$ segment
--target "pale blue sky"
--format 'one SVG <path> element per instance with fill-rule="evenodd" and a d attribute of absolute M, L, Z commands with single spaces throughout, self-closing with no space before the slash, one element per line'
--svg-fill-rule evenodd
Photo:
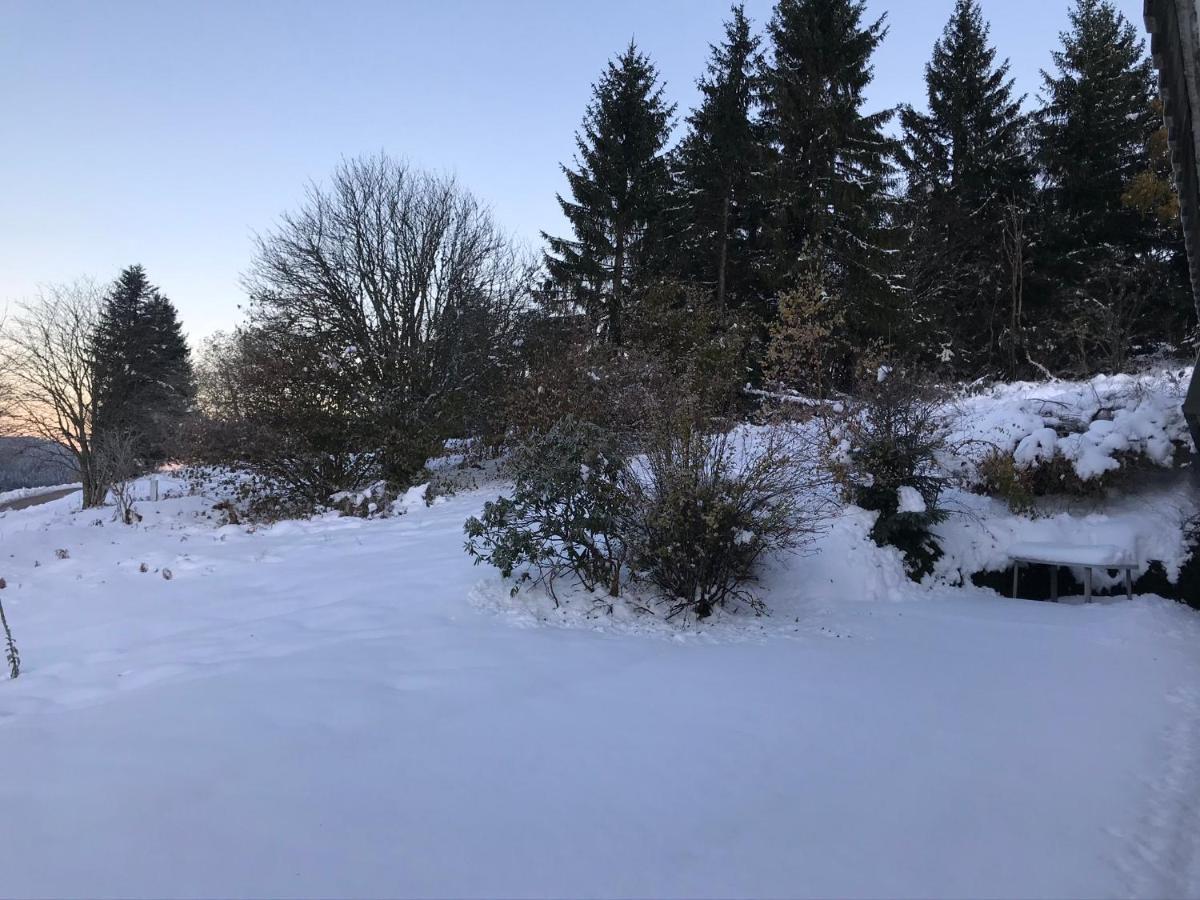
<path fill-rule="evenodd" d="M 107 282 L 125 265 L 138 261 L 177 304 L 192 339 L 237 322 L 243 295 L 239 280 L 251 257 L 253 234 L 300 200 L 306 180 L 323 177 L 343 156 L 385 150 L 427 168 L 451 171 L 492 207 L 503 226 L 534 243 L 540 229 L 562 227 L 553 194 L 563 188 L 558 162 L 569 159 L 590 86 L 607 59 L 633 36 L 658 64 L 682 113 L 695 98 L 694 81 L 730 7 L 727 0 L 291 0 L 74 0 L 0 0 L 0 302 L 21 300 L 42 284 L 86 274 Z M 877 58 L 874 107 L 923 99 L 922 66 L 953 5 L 953 0 L 869 0 L 874 13 L 888 11 L 892 32 Z M 997 46 L 1010 59 L 1021 90 L 1033 94 L 1066 19 L 1068 0 L 983 0 Z M 747 9 L 759 26 L 769 17 L 772 0 L 748 0 Z M 1139 29 L 1142 0 L 1117 0 Z"/>

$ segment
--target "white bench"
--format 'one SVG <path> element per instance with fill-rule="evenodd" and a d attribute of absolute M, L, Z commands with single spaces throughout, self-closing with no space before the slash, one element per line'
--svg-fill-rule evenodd
<path fill-rule="evenodd" d="M 1058 601 L 1058 568 L 1063 567 L 1084 568 L 1085 602 L 1091 602 L 1093 590 L 1093 569 L 1123 571 L 1127 597 L 1132 601 L 1132 572 L 1139 567 L 1131 553 L 1115 545 L 1079 545 L 1064 543 L 1043 543 L 1025 542 L 1011 546 L 1007 554 L 1013 563 L 1013 598 L 1018 597 L 1019 573 L 1022 565 L 1043 565 L 1051 567 L 1051 581 L 1052 599 Z"/>

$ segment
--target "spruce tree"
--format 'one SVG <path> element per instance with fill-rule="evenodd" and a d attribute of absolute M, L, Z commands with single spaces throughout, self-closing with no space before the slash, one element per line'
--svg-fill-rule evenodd
<path fill-rule="evenodd" d="M 883 132 L 894 111 L 864 113 L 865 91 L 873 78 L 872 55 L 887 34 L 883 18 L 866 23 L 864 0 L 779 0 L 768 29 L 773 54 L 763 73 L 763 122 L 772 154 L 770 241 L 774 287 L 785 291 L 815 266 L 827 274 L 834 294 L 853 299 L 855 307 L 847 317 L 865 338 L 886 333 L 883 305 L 890 302 L 890 267 L 886 246 L 894 145 Z"/>
<path fill-rule="evenodd" d="M 155 464 L 166 458 L 169 432 L 189 410 L 196 391 L 189 352 L 174 305 L 149 281 L 143 268 L 136 264 L 125 269 L 111 288 L 103 307 L 94 340 L 96 411 L 95 431 L 99 440 L 121 436 L 132 437 L 135 451 L 142 464 Z"/>
<path fill-rule="evenodd" d="M 1177 237 L 1128 199 L 1142 175 L 1154 167 L 1150 152 L 1161 123 L 1156 110 L 1153 68 L 1138 30 L 1107 0 L 1077 0 L 1070 13 L 1070 29 L 1061 35 L 1062 47 L 1053 54 L 1054 72 L 1043 72 L 1043 107 L 1038 116 L 1037 135 L 1046 191 L 1040 272 L 1046 305 L 1042 312 L 1044 350 L 1059 360 L 1074 352 L 1079 369 L 1121 364 L 1133 343 L 1169 338 L 1159 314 L 1178 308 L 1184 285 L 1179 276 Z"/>
<path fill-rule="evenodd" d="M 1037 120 L 1040 155 L 1048 187 L 1047 200 L 1063 236 L 1082 244 L 1099 244 L 1111 239 L 1123 240 L 1129 232 L 1132 216 L 1120 200 L 1135 176 L 1147 167 L 1146 155 L 1149 139 L 1158 126 L 1153 105 L 1155 94 L 1152 65 L 1137 29 L 1107 0 L 1077 0 L 1070 14 L 1071 29 L 1061 35 L 1062 47 L 1053 53 L 1054 72 L 1042 71 L 1044 104 Z"/>
<path fill-rule="evenodd" d="M 907 181 L 902 219 L 906 229 L 903 257 L 904 284 L 910 297 L 915 340 L 929 350 L 939 350 L 961 370 L 969 370 L 989 361 L 1005 328 L 1018 321 L 1020 296 L 1012 296 L 1013 281 L 1005 253 L 1005 226 L 1014 211 L 1026 210 L 1031 198 L 1033 171 L 1026 158 L 1025 119 L 1021 111 L 1022 98 L 1014 96 L 1008 61 L 999 63 L 977 0 L 959 0 L 926 68 L 927 113 L 906 106 L 900 113 L 903 136 L 900 160 Z M 1010 347 L 1017 335 L 1009 334 Z"/>
<path fill-rule="evenodd" d="M 671 130 L 675 106 L 666 102 L 656 67 L 633 43 L 610 64 L 594 87 L 581 130 L 576 135 L 576 167 L 561 166 L 570 187 L 571 199 L 557 196 L 562 209 L 573 229 L 572 238 L 543 235 L 548 244 L 546 265 L 559 290 L 594 318 L 608 343 L 619 345 L 623 342 L 623 322 L 629 297 L 665 265 L 663 228 L 670 181 L 665 149 Z"/>
<path fill-rule="evenodd" d="M 684 274 L 712 289 L 719 312 L 753 299 L 755 294 L 755 253 L 762 223 L 760 171 L 763 153 L 761 130 L 752 116 L 757 102 L 757 82 L 762 63 L 758 49 L 761 40 L 753 34 L 741 2 L 733 6 L 722 44 L 712 46 L 706 73 L 698 82 L 702 103 L 687 117 L 688 131 L 677 152 L 676 203 Z"/>

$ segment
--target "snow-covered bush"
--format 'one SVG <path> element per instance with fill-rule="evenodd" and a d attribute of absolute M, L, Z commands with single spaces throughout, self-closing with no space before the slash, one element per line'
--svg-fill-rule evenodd
<path fill-rule="evenodd" d="M 1139 470 L 1175 467 L 1188 457 L 1192 445 L 1180 407 L 1191 369 L 1140 376 L 1102 376 L 1080 383 L 1002 385 L 960 401 L 951 442 L 962 447 L 967 484 L 978 492 L 1005 499 L 1015 511 L 1028 511 L 1036 498 L 1049 495 L 1095 496 Z"/>
<path fill-rule="evenodd" d="M 506 578 L 522 568 L 521 580 L 543 584 L 553 597 L 556 581 L 568 575 L 589 592 L 602 589 L 617 597 L 625 580 L 627 549 L 622 530 L 629 515 L 629 469 L 621 444 L 609 431 L 567 416 L 542 435 L 535 435 L 514 450 L 508 466 L 515 485 L 512 495 L 487 503 L 481 516 L 466 521 L 467 550 L 477 563 L 494 564 Z"/>
<path fill-rule="evenodd" d="M 297 489 L 295 482 L 278 479 L 253 471 L 233 485 L 230 496 L 223 499 L 228 505 L 225 510 L 229 521 L 257 524 L 269 524 L 286 520 L 306 518 L 318 513 L 324 506 L 311 493 Z M 332 494 L 328 494 L 323 498 L 327 502 Z"/>
<path fill-rule="evenodd" d="M 341 492 L 331 496 L 329 500 L 330 505 L 344 516 L 363 518 L 385 517 L 389 515 L 395 502 L 402 493 L 393 488 L 386 481 L 382 480 L 362 490 Z"/>
<path fill-rule="evenodd" d="M 947 481 L 938 460 L 948 444 L 944 407 L 937 395 L 902 372 L 880 366 L 877 376 L 865 379 L 856 397 L 826 411 L 828 431 L 827 463 L 842 486 L 847 499 L 859 507 L 878 514 L 871 536 L 879 546 L 895 546 L 904 553 L 909 576 L 918 581 L 930 573 L 942 553 L 931 528 L 947 516 L 938 504 Z"/>
<path fill-rule="evenodd" d="M 656 588 L 669 605 L 669 617 L 687 611 L 702 619 L 731 601 L 743 601 L 756 610 L 763 608 L 746 587 L 755 579 L 757 564 L 765 553 L 804 546 L 818 531 L 821 516 L 811 449 L 794 431 L 782 426 L 730 433 L 717 428 L 706 428 L 685 415 L 667 420 L 653 437 L 634 483 L 629 538 L 638 575 Z"/>

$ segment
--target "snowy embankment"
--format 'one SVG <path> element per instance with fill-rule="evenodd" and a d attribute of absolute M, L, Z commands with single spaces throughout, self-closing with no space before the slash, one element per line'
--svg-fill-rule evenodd
<path fill-rule="evenodd" d="M 835 521 L 813 555 L 778 560 L 761 585 L 773 615 L 682 627 L 624 610 L 619 621 L 581 611 L 563 615 L 518 596 L 463 553 L 462 522 L 496 492 L 493 487 L 378 521 L 330 517 L 254 530 L 216 524 L 210 498 L 180 497 L 140 505 L 142 526 L 120 527 L 102 513 L 77 513 L 78 497 L 0 517 L 3 599 L 26 665 L 20 680 L 0 683 L 0 806 L 7 824 L 0 846 L 0 893 L 33 896 L 401 895 L 452 896 L 1182 896 L 1199 894 L 1200 615 L 1155 597 L 1085 606 L 1012 601 L 980 588 L 920 587 L 905 581 L 897 555 L 870 543 L 866 514 L 850 511 Z"/>

